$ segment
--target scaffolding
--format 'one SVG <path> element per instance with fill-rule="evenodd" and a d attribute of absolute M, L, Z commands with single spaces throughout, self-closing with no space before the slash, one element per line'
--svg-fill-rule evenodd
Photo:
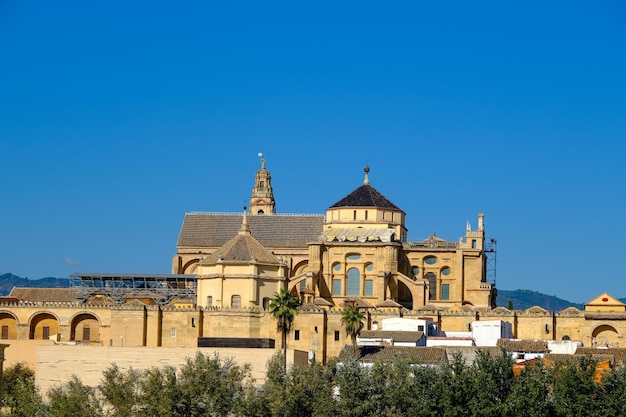
<path fill-rule="evenodd" d="M 97 295 L 103 295 L 108 297 L 113 301 L 121 304 L 130 299 L 146 298 L 151 299 L 158 305 L 166 305 L 175 298 L 190 299 L 195 302 L 197 294 L 197 280 L 196 275 L 180 274 L 174 274 L 170 275 L 160 274 L 139 275 L 135 274 L 105 274 L 77 273 L 70 276 L 70 290 L 73 301 L 84 303 L 90 298 Z"/>
<path fill-rule="evenodd" d="M 496 261 L 497 245 L 497 241 L 494 237 L 490 239 L 486 240 L 485 245 L 486 267 L 486 280 L 494 286 L 496 285 Z"/>

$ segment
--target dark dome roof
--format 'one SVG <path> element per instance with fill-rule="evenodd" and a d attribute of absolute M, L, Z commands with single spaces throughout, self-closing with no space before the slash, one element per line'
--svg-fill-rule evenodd
<path fill-rule="evenodd" d="M 329 208 L 352 207 L 365 207 L 386 208 L 398 210 L 402 210 L 394 204 L 372 186 L 368 184 L 364 184 L 331 206 Z"/>

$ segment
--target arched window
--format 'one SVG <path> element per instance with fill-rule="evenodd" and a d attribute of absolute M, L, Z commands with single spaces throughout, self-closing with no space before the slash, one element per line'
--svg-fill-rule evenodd
<path fill-rule="evenodd" d="M 234 308 L 240 308 L 241 306 L 241 296 L 239 295 L 232 295 L 231 298 L 231 307 Z"/>
<path fill-rule="evenodd" d="M 360 295 L 360 271 L 356 268 L 350 268 L 347 272 L 347 278 L 346 295 Z"/>
<path fill-rule="evenodd" d="M 436 300 L 437 298 L 437 280 L 436 276 L 433 272 L 429 272 L 425 274 L 425 278 L 427 279 L 429 286 L 429 299 L 432 300 Z"/>

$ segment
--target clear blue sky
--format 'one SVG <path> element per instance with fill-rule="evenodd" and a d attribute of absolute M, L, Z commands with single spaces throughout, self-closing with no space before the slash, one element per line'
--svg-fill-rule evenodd
<path fill-rule="evenodd" d="M 192 211 L 239 212 L 249 199 L 260 151 L 266 156 L 280 213 L 324 213 L 326 208 L 362 184 L 364 163 L 370 164 L 370 183 L 406 212 L 410 240 L 424 239 L 432 232 L 454 242 L 464 233 L 467 220 L 475 227 L 477 213 L 483 212 L 488 237 L 498 239 L 497 286 L 502 289 L 532 289 L 582 303 L 605 291 L 617 297 L 626 296 L 626 168 L 626 7 L 623 1 L 431 2 L 274 2 L 46 1 L 16 2 L 0 0 L 0 271 L 34 279 L 49 276 L 66 277 L 75 272 L 169 273 L 184 213 Z"/>

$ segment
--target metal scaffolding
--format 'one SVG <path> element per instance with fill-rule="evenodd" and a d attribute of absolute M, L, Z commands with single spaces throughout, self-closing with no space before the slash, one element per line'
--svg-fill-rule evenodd
<path fill-rule="evenodd" d="M 70 276 L 70 290 L 73 300 L 79 302 L 86 302 L 91 296 L 100 295 L 109 296 L 113 302 L 122 303 L 129 299 L 138 298 L 148 298 L 160 305 L 164 305 L 177 297 L 196 300 L 197 292 L 197 275 L 177 274 L 170 275 L 160 274 L 139 275 L 135 274 L 107 274 L 77 273 Z"/>
<path fill-rule="evenodd" d="M 497 239 L 493 238 L 486 240 L 485 245 L 486 267 L 486 278 L 487 282 L 492 283 L 495 287 L 496 283 L 496 263 L 497 243 Z"/>

